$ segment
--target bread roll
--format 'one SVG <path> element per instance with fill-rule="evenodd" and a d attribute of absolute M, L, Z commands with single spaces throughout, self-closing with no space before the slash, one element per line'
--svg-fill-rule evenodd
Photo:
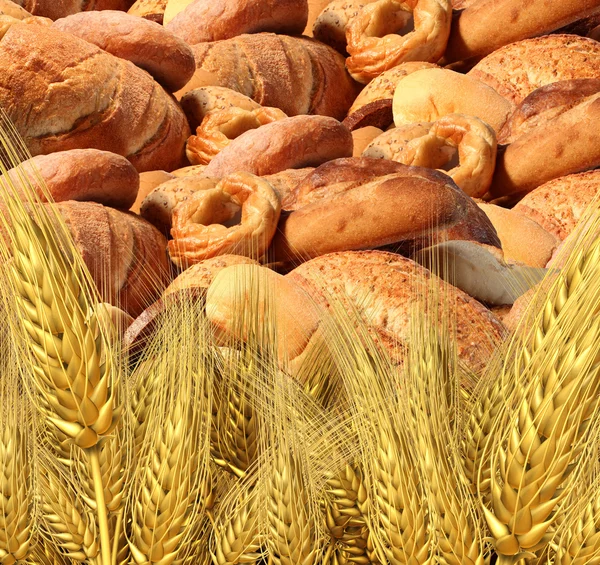
<path fill-rule="evenodd" d="M 141 17 L 160 24 L 163 24 L 163 18 L 168 0 L 137 0 L 128 11 L 129 14 Z"/>
<path fill-rule="evenodd" d="M 583 171 L 600 166 L 600 92 L 586 99 L 578 105 L 520 137 L 506 148 L 499 156 L 492 184 L 484 199 L 496 203 L 509 203 L 517 201 L 532 190 L 546 182 L 565 175 Z"/>
<path fill-rule="evenodd" d="M 173 174 L 162 171 L 150 171 L 139 174 L 140 182 L 140 188 L 136 200 L 129 210 L 139 215 L 141 206 L 146 197 L 158 186 L 176 177 Z"/>
<path fill-rule="evenodd" d="M 193 49 L 196 60 L 196 74 L 184 89 L 178 93 L 179 97 L 191 90 L 203 86 L 222 86 L 240 92 L 263 106 L 277 107 L 290 116 L 302 114 L 319 114 L 333 117 L 340 120 L 344 118 L 359 89 L 346 71 L 344 58 L 332 48 L 312 39 L 291 37 L 269 33 L 244 34 L 224 41 L 194 45 Z"/>
<path fill-rule="evenodd" d="M 525 39 L 545 34 L 600 10 L 600 0 L 565 0 L 549 3 L 545 0 L 529 0 L 526 6 L 519 0 L 479 0 L 460 13 L 453 23 L 452 29 L 445 54 L 445 58 L 448 62 L 461 61 L 486 55 L 506 45 Z"/>
<path fill-rule="evenodd" d="M 433 311 L 443 311 L 448 301 L 456 307 L 455 328 L 448 328 L 456 337 L 457 354 L 460 361 L 476 374 L 482 373 L 498 343 L 506 334 L 505 328 L 493 314 L 478 302 L 461 291 L 437 278 L 424 268 L 409 259 L 394 254 L 377 251 L 335 253 L 316 258 L 299 266 L 285 277 L 300 285 L 315 298 L 321 298 L 334 308 L 341 304 L 350 316 L 360 315 L 367 325 L 369 332 L 387 351 L 393 358 L 398 359 L 398 353 L 410 342 L 410 313 L 415 301 L 423 297 L 419 293 L 427 282 L 439 284 L 439 305 Z"/>
<path fill-rule="evenodd" d="M 20 0 L 19 4 L 33 15 L 43 16 L 55 20 L 73 14 L 84 11 L 97 10 L 121 10 L 125 11 L 130 7 L 132 2 L 129 0 Z"/>
<path fill-rule="evenodd" d="M 72 149 L 92 148 L 109 151 L 125 156 L 140 172 L 155 169 L 172 170 L 185 165 L 184 147 L 190 132 L 185 116 L 175 101 L 146 73 L 131 63 L 103 51 L 97 47 L 70 34 L 46 27 L 18 24 L 11 27 L 0 42 L 0 66 L 3 70 L 0 80 L 0 102 L 34 156 Z"/>
<path fill-rule="evenodd" d="M 524 215 L 539 224 L 560 240 L 565 240 L 573 231 L 588 207 L 600 192 L 600 169 L 566 176 L 548 182 L 535 189 L 527 195 L 513 208 L 514 212 Z"/>
<path fill-rule="evenodd" d="M 398 126 L 418 122 L 434 122 L 446 115 L 456 113 L 474 116 L 482 120 L 498 132 L 506 121 L 513 108 L 512 104 L 488 86 L 475 78 L 445 69 L 434 68 L 415 71 L 399 81 L 394 94 L 393 105 L 394 123 Z"/>
<path fill-rule="evenodd" d="M 511 115 L 499 133 L 498 138 L 499 143 L 510 144 L 521 136 L 532 131 L 537 127 L 574 107 L 588 97 L 600 91 L 600 79 L 573 79 L 575 80 L 562 81 L 546 85 L 534 91 L 523 100 Z"/>
<path fill-rule="evenodd" d="M 175 177 L 198 176 L 202 176 L 206 167 L 205 165 L 193 165 L 174 170 L 170 173 Z"/>
<path fill-rule="evenodd" d="M 212 160 L 205 170 L 204 175 L 212 177 L 222 177 L 237 171 L 245 171 L 260 176 L 271 174 L 291 168 L 300 168 L 319 165 L 329 160 L 352 155 L 352 137 L 350 131 L 335 119 L 323 116 L 296 116 L 279 120 L 256 129 L 248 131 L 235 139 Z"/>
<path fill-rule="evenodd" d="M 165 25 L 167 29 L 190 45 L 227 39 L 247 33 L 270 32 L 293 35 L 302 33 L 306 25 L 308 17 L 308 0 L 221 0 L 217 2 L 210 0 L 194 0 Z"/>
<path fill-rule="evenodd" d="M 504 257 L 507 262 L 515 262 L 534 267 L 544 268 L 552 256 L 559 243 L 559 239 L 536 222 L 514 210 L 510 210 L 489 204 L 479 203 L 478 205 L 490 219 L 496 230 L 501 241 Z"/>
<path fill-rule="evenodd" d="M 159 24 L 118 11 L 105 10 L 101 12 L 89 12 L 76 14 L 57 20 L 53 27 L 61 31 L 70 33 L 87 41 L 116 56 L 130 61 L 139 67 L 147 71 L 171 93 L 185 86 L 194 74 L 195 64 L 193 53 L 186 43 L 168 32 Z"/>
<path fill-rule="evenodd" d="M 11 0 L 0 0 L 0 15 L 4 15 L 12 17 L 19 20 L 22 20 L 26 18 L 31 17 L 30 13 L 19 5 L 15 3 Z"/>
<path fill-rule="evenodd" d="M 129 209 L 135 201 L 140 184 L 139 174 L 129 161 L 123 157 L 109 152 L 92 149 L 84 149 L 58 152 L 47 155 L 36 156 L 20 165 L 25 168 L 31 182 L 37 185 L 37 180 L 40 176 L 54 201 L 59 202 L 71 200 L 97 202 L 104 205 L 125 210 Z M 22 173 L 16 169 L 7 172 L 17 185 Z M 37 193 L 45 202 L 45 193 L 40 186 Z"/>
<path fill-rule="evenodd" d="M 296 263 L 335 251 L 370 249 L 423 236 L 438 228 L 454 225 L 462 219 L 466 211 L 463 197 L 449 178 L 437 172 L 415 167 L 406 167 L 402 172 L 381 176 L 342 192 L 331 194 L 304 206 L 282 217 L 272 245 L 273 261 L 284 263 Z"/>
<path fill-rule="evenodd" d="M 560 81 L 587 78 L 600 78 L 600 43 L 592 40 L 572 35 L 548 35 L 514 43 L 497 50 L 483 59 L 470 70 L 468 74 L 490 86 L 514 104 L 519 104 L 535 90 L 545 85 Z"/>

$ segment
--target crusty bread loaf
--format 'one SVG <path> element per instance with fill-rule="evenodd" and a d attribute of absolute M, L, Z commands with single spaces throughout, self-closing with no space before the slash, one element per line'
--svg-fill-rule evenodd
<path fill-rule="evenodd" d="M 40 176 L 52 198 L 56 202 L 72 200 L 97 202 L 104 205 L 125 210 L 129 209 L 135 201 L 140 184 L 139 174 L 129 161 L 123 157 L 109 152 L 92 149 L 84 149 L 59 152 L 34 157 L 21 165 L 26 170 L 31 181 L 37 184 L 37 180 Z M 15 184 L 18 184 L 19 170 L 13 169 L 7 173 L 13 177 Z M 40 187 L 37 192 L 44 201 L 44 192 Z"/>
<path fill-rule="evenodd" d="M 535 221 L 560 240 L 564 240 L 574 230 L 587 208 L 600 191 L 600 169 L 566 176 L 549 181 L 526 195 L 512 210 Z"/>
<path fill-rule="evenodd" d="M 261 177 L 270 184 L 278 195 L 282 204 L 282 209 L 287 209 L 284 205 L 285 202 L 290 202 L 293 198 L 293 194 L 296 188 L 307 176 L 311 174 L 314 169 L 312 166 L 299 169 L 288 169 L 272 174 Z"/>
<path fill-rule="evenodd" d="M 234 140 L 213 159 L 205 170 L 204 175 L 212 177 L 222 177 L 237 171 L 244 171 L 260 176 L 271 174 L 291 168 L 301 168 L 319 165 L 329 160 L 352 156 L 352 135 L 346 127 L 333 118 L 322 116 L 295 116 L 276 121 L 256 129 L 247 131 Z"/>
<path fill-rule="evenodd" d="M 127 213 L 103 206 L 97 203 L 68 201 L 56 204 L 67 225 L 82 256 L 104 300 L 124 310 L 134 318 L 159 297 L 170 280 L 170 271 L 166 250 L 166 240 L 151 224 L 131 213 Z"/>
<path fill-rule="evenodd" d="M 245 95 L 262 105 L 280 108 L 289 116 L 304 114 L 318 114 L 343 119 L 360 88 L 347 73 L 344 58 L 333 49 L 313 39 L 291 37 L 269 33 L 244 34 L 231 39 L 193 46 L 197 69 L 195 75 L 185 88 L 177 93 L 178 97 L 195 88 L 212 85 L 227 87 Z"/>
<path fill-rule="evenodd" d="M 168 0 L 137 0 L 128 11 L 129 14 L 141 17 L 157 23 L 162 24 L 165 11 Z"/>
<path fill-rule="evenodd" d="M 296 264 L 314 257 L 337 251 L 369 249 L 425 236 L 437 228 L 442 229 L 458 223 L 466 213 L 465 201 L 450 178 L 438 172 L 416 167 L 404 167 L 401 172 L 378 177 L 365 183 L 358 183 L 351 189 L 327 195 L 282 217 L 272 245 L 272 254 L 275 262 Z"/>
<path fill-rule="evenodd" d="M 130 7 L 132 2 L 129 0 L 20 0 L 19 4 L 32 14 L 47 17 L 55 20 L 73 14 L 84 11 L 97 10 L 121 10 L 125 11 Z"/>
<path fill-rule="evenodd" d="M 548 33 L 600 10 L 600 0 L 565 0 L 549 3 L 545 0 L 529 0 L 525 6 L 522 0 L 479 0 L 459 13 L 453 24 L 445 55 L 447 62 L 461 61 L 486 55 L 506 45 L 525 39 Z"/>
<path fill-rule="evenodd" d="M 535 90 L 545 85 L 560 81 L 587 78 L 600 78 L 600 42 L 572 35 L 547 35 L 514 43 L 497 50 L 483 59 L 470 70 L 468 74 L 492 87 L 500 94 L 515 104 L 519 104 Z"/>
<path fill-rule="evenodd" d="M 170 92 L 179 90 L 191 79 L 195 70 L 195 60 L 192 52 L 185 42 L 167 31 L 159 24 L 120 11 L 106 10 L 100 12 L 85 12 L 58 19 L 53 26 L 58 30 L 72 34 L 81 38 L 120 58 L 126 59 L 148 72 Z"/>
<path fill-rule="evenodd" d="M 394 94 L 393 105 L 394 122 L 397 126 L 417 122 L 433 122 L 448 114 L 457 113 L 475 116 L 490 125 L 497 133 L 513 110 L 512 104 L 487 85 L 470 76 L 446 69 L 433 68 L 415 71 L 399 81 Z"/>
<path fill-rule="evenodd" d="M 511 115 L 501 130 L 498 135 L 498 142 L 502 144 L 510 144 L 521 136 L 532 131 L 537 127 L 565 112 L 580 103 L 586 98 L 600 91 L 600 79 L 576 79 L 552 83 L 541 87 L 534 91 L 523 100 Z"/>
<path fill-rule="evenodd" d="M 394 254 L 377 251 L 335 253 L 319 257 L 301 265 L 285 276 L 305 288 L 312 296 L 323 299 L 333 308 L 341 304 L 352 317 L 358 313 L 364 320 L 372 336 L 394 356 L 410 341 L 410 317 L 411 308 L 427 281 L 434 281 L 439 284 L 439 306 L 433 311 L 441 311 L 448 306 L 441 302 L 447 300 L 456 308 L 455 329 L 445 328 L 456 334 L 458 360 L 476 374 L 480 374 L 487 364 L 492 353 L 506 333 L 502 324 L 482 305 L 461 291 L 435 277 L 427 270 L 409 259 Z"/>
<path fill-rule="evenodd" d="M 191 45 L 199 43 L 228 39 L 245 33 L 272 32 L 291 35 L 303 33 L 308 17 L 308 0 L 221 0 L 217 3 L 213 0 L 195 0 L 165 25 L 167 29 Z"/>
<path fill-rule="evenodd" d="M 515 211 L 484 203 L 477 204 L 490 219 L 496 230 L 501 241 L 504 258 L 507 262 L 515 262 L 534 267 L 544 268 L 552 256 L 559 242 L 557 237 L 543 228 L 540 224 Z"/>
<path fill-rule="evenodd" d="M 77 37 L 48 27 L 18 24 L 12 26 L 0 42 L 0 105 L 6 112 L 34 156 L 69 149 L 92 148 L 110 151 L 127 157 L 138 171 L 161 169 L 168 171 L 185 165 L 185 142 L 191 133 L 185 116 L 175 100 L 145 72 L 128 61 L 118 58 Z"/>
<path fill-rule="evenodd" d="M 600 93 L 584 99 L 583 102 L 523 135 L 507 147 L 505 151 L 499 154 L 492 184 L 484 199 L 496 203 L 508 204 L 516 202 L 526 194 L 546 182 L 565 175 L 583 171 L 600 166 Z"/>

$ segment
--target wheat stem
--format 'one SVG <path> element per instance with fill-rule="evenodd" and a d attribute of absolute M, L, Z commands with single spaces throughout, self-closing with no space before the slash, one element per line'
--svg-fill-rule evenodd
<path fill-rule="evenodd" d="M 100 532 L 100 547 L 103 565 L 112 563 L 111 554 L 111 549 L 112 545 L 110 539 L 110 535 L 108 521 L 108 515 L 105 500 L 99 454 L 99 446 L 96 445 L 87 451 L 90 459 L 92 474 L 92 478 L 94 483 L 98 518 L 98 525 Z"/>

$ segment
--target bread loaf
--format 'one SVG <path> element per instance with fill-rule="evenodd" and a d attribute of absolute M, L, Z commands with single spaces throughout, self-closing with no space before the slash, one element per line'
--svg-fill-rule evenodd
<path fill-rule="evenodd" d="M 128 11 L 129 14 L 141 17 L 160 24 L 163 24 L 163 18 L 168 0 L 137 0 Z"/>
<path fill-rule="evenodd" d="M 12 17 L 19 20 L 22 20 L 26 18 L 31 17 L 30 13 L 19 5 L 15 3 L 11 0 L 0 0 L 0 15 L 4 15 Z"/>
<path fill-rule="evenodd" d="M 135 201 L 140 184 L 139 174 L 131 164 L 124 157 L 108 152 L 91 149 L 72 150 L 37 156 L 21 164 L 32 183 L 37 184 L 37 180 L 40 176 L 52 199 L 57 202 L 72 200 L 97 202 L 104 205 L 125 210 L 129 209 Z M 21 174 L 17 168 L 7 172 L 13 178 L 14 184 L 18 185 L 18 179 Z M 45 192 L 39 186 L 37 194 L 45 201 Z"/>
<path fill-rule="evenodd" d="M 377 251 L 335 253 L 316 258 L 301 265 L 285 276 L 298 284 L 313 296 L 324 300 L 333 308 L 341 304 L 351 316 L 359 315 L 367 325 L 370 334 L 398 360 L 398 353 L 410 342 L 411 305 L 422 296 L 418 294 L 427 282 L 439 284 L 439 304 L 433 306 L 434 311 L 443 311 L 447 306 L 444 301 L 452 303 L 456 327 L 450 330 L 455 336 L 459 361 L 476 374 L 480 374 L 487 364 L 498 343 L 506 334 L 505 328 L 491 313 L 478 302 L 461 291 L 437 278 L 424 268 L 409 259 L 394 254 Z"/>
<path fill-rule="evenodd" d="M 484 199 L 496 203 L 514 203 L 537 187 L 548 181 L 568 174 L 585 171 L 600 165 L 600 93 L 585 99 L 583 102 L 523 135 L 507 147 L 499 156 L 492 184 Z"/>
<path fill-rule="evenodd" d="M 344 118 L 357 93 L 359 88 L 346 71 L 344 58 L 333 49 L 313 39 L 291 37 L 269 33 L 243 35 L 223 41 L 194 45 L 193 49 L 196 60 L 196 74 L 184 89 L 178 93 L 179 98 L 192 89 L 204 86 L 222 86 L 240 92 L 263 106 L 277 107 L 290 116 L 302 114 L 319 114 L 333 117 L 339 120 Z"/>
<path fill-rule="evenodd" d="M 560 81 L 587 78 L 600 78 L 600 42 L 572 35 L 548 35 L 514 43 L 497 50 L 483 59 L 470 70 L 468 74 L 491 87 L 514 104 L 519 104 L 535 90 L 543 86 Z"/>
<path fill-rule="evenodd" d="M 6 112 L 34 156 L 72 149 L 92 148 L 109 151 L 125 156 L 140 171 L 162 169 L 168 171 L 185 165 L 185 142 L 191 133 L 185 116 L 176 102 L 145 72 L 128 61 L 118 58 L 79 38 L 52 28 L 18 24 L 11 27 L 0 42 L 0 66 L 3 70 L 0 80 L 0 105 Z"/>
<path fill-rule="evenodd" d="M 129 0 L 20 0 L 19 4 L 32 14 L 50 18 L 54 20 L 73 14 L 84 11 L 97 10 L 121 10 L 126 11 L 133 3 Z"/>
<path fill-rule="evenodd" d="M 167 29 L 190 45 L 227 39 L 247 33 L 270 32 L 293 35 L 302 33 L 306 25 L 308 16 L 308 0 L 221 0 L 217 2 L 210 0 L 194 0 L 165 25 Z"/>
<path fill-rule="evenodd" d="M 212 177 L 222 177 L 237 171 L 245 171 L 260 176 L 271 174 L 292 168 L 301 168 L 318 165 L 329 160 L 352 156 L 352 137 L 350 131 L 335 119 L 323 116 L 295 116 L 276 121 L 256 129 L 247 131 L 228 144 L 210 163 L 205 170 L 204 175 Z"/>
<path fill-rule="evenodd" d="M 120 58 L 126 59 L 148 72 L 171 93 L 185 86 L 194 74 L 195 64 L 193 53 L 185 42 L 168 32 L 159 24 L 118 11 L 105 10 L 101 12 L 88 12 L 76 14 L 57 20 L 53 27 L 81 38 Z"/>
<path fill-rule="evenodd" d="M 521 0 L 479 0 L 458 14 L 453 24 L 444 58 L 449 62 L 460 61 L 486 55 L 506 45 L 528 38 L 543 35 L 600 10 L 600 0 L 567 0 L 549 3 L 545 0 L 529 0 L 525 6 Z"/>

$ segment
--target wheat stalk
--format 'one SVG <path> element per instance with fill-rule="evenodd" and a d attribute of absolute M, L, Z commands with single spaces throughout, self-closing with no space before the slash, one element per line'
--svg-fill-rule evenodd
<path fill-rule="evenodd" d="M 54 548 L 46 539 L 40 537 L 36 542 L 31 551 L 31 557 L 26 563 L 29 565 L 69 565 L 71 562 Z"/>

